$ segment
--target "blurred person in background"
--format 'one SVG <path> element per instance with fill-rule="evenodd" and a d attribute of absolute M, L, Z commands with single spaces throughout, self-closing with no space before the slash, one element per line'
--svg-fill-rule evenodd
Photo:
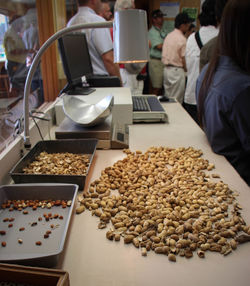
<path fill-rule="evenodd" d="M 116 0 L 115 3 L 114 7 L 114 11 L 117 11 L 129 9 L 135 9 L 135 5 L 134 0 Z"/>
<path fill-rule="evenodd" d="M 37 11 L 34 5 L 29 5 L 26 13 L 22 18 L 22 19 L 24 23 L 24 30 L 22 36 L 23 41 L 25 44 L 26 49 L 30 51 L 27 55 L 26 60 L 26 66 L 29 68 L 31 65 L 34 58 L 36 54 L 39 49 L 39 37 L 38 32 Z M 36 70 L 33 77 L 31 85 L 31 90 L 34 91 L 38 91 L 37 95 L 39 100 L 39 104 L 40 104 L 44 101 L 43 94 L 43 86 L 41 74 L 40 65 L 39 65 Z"/>
<path fill-rule="evenodd" d="M 212 56 L 212 54 L 215 48 L 217 39 L 217 36 L 210 40 L 201 48 L 200 55 L 200 72 L 204 66 L 209 62 Z M 217 22 L 217 27 L 219 28 L 222 15 L 224 8 L 228 0 L 216 0 L 215 9 L 216 18 Z"/>
<path fill-rule="evenodd" d="M 205 44 L 211 39 L 215 37 L 218 33 L 216 16 L 215 15 L 215 0 L 205 0 L 202 6 L 201 12 L 198 18 L 201 28 L 197 32 L 190 35 L 187 40 L 185 58 L 186 62 L 187 74 L 187 82 L 185 92 L 183 105 L 186 110 L 193 119 L 198 123 L 197 108 L 195 94 L 196 82 L 199 75 L 200 55 L 200 51 L 204 44 Z"/>
<path fill-rule="evenodd" d="M 179 13 L 175 18 L 175 29 L 170 33 L 166 37 L 163 43 L 162 56 L 162 61 L 164 65 L 164 81 L 163 79 L 165 93 L 165 97 L 170 99 L 174 99 L 182 104 L 184 96 L 185 88 L 185 77 L 186 67 L 185 56 L 186 44 L 187 38 L 186 40 L 185 34 L 189 29 L 190 24 L 193 22 L 193 19 L 189 18 L 188 14 L 184 13 Z"/>
<path fill-rule="evenodd" d="M 199 117 L 200 122 L 205 132 L 213 151 L 218 154 L 225 156 L 232 165 L 246 182 L 250 187 L 250 118 L 249 114 L 250 100 L 250 36 L 250 23 L 249 19 L 250 11 L 250 0 L 229 0 L 226 5 L 222 15 L 219 33 L 215 50 L 209 63 L 203 69 L 197 81 L 196 93 L 196 97 L 198 105 Z"/>
<path fill-rule="evenodd" d="M 101 9 L 99 13 L 99 15 L 103 17 L 106 21 L 110 21 L 112 18 L 112 13 L 110 8 L 110 4 L 108 0 L 101 0 L 102 4 Z"/>
<path fill-rule="evenodd" d="M 150 55 L 150 59 L 148 64 L 148 68 L 150 80 L 152 85 L 152 93 L 158 96 L 162 94 L 163 88 L 163 70 L 164 66 L 161 60 L 162 54 L 162 52 L 163 42 L 167 34 L 163 29 L 164 16 L 161 10 L 158 9 L 153 11 L 151 15 L 152 19 L 152 26 L 149 31 L 148 33 L 149 41 Z"/>
<path fill-rule="evenodd" d="M 5 51 L 6 59 L 6 68 L 10 82 L 10 91 L 13 96 L 17 96 L 22 95 L 28 70 L 26 66 L 26 58 L 29 52 L 34 52 L 31 50 L 26 49 L 25 44 L 22 38 L 23 28 L 23 21 L 20 16 L 19 18 L 15 18 L 10 20 L 9 24 L 9 28 L 7 30 L 4 35 L 3 46 Z"/>
<path fill-rule="evenodd" d="M 109 28 L 105 28 L 101 29 L 83 29 L 82 32 L 86 34 L 89 50 L 91 60 L 94 74 L 107 75 L 120 77 L 119 66 L 114 63 L 113 45 L 111 37 Z M 73 16 L 70 20 L 67 25 L 68 27 L 74 25 L 82 23 L 89 23 L 102 22 L 107 21 L 102 17 L 97 14 L 100 13 L 102 5 L 101 0 L 78 0 L 78 10 L 77 14 Z"/>
<path fill-rule="evenodd" d="M 22 38 L 25 44 L 26 49 L 30 50 L 35 52 L 29 54 L 26 60 L 27 64 L 29 67 L 31 63 L 34 57 L 34 56 L 39 49 L 38 25 L 37 20 L 37 12 L 35 7 L 31 6 L 32 7 L 28 8 L 27 12 L 22 18 L 24 25 L 23 31 Z"/>
<path fill-rule="evenodd" d="M 188 39 L 190 35 L 194 33 L 195 31 L 196 33 L 196 26 L 192 23 L 191 23 L 188 31 L 185 33 L 185 37 Z"/>

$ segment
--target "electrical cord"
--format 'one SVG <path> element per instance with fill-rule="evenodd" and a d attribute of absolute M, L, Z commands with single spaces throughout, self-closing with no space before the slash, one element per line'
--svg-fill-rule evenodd
<path fill-rule="evenodd" d="M 35 119 L 36 118 L 38 117 L 31 116 L 31 117 L 37 128 L 39 133 L 42 140 L 43 142 L 44 140 L 44 139 L 41 132 L 40 128 L 37 123 Z"/>
<path fill-rule="evenodd" d="M 58 97 L 62 94 L 66 92 L 70 89 L 70 86 L 68 82 L 59 93 L 58 96 Z"/>
<path fill-rule="evenodd" d="M 32 119 L 35 124 L 40 136 L 43 142 L 44 140 L 44 139 L 40 128 L 35 119 L 44 120 L 42 121 L 47 121 L 48 123 L 48 129 L 49 137 L 51 140 L 51 137 L 49 129 L 49 122 L 51 121 L 51 117 L 49 116 L 50 117 L 40 116 L 35 115 L 33 114 L 38 114 L 45 115 L 45 113 L 41 111 L 31 110 L 29 115 Z"/>

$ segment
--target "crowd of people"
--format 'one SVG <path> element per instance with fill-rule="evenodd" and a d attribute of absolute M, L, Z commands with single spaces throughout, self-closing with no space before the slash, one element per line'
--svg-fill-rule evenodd
<path fill-rule="evenodd" d="M 214 152 L 225 156 L 246 182 L 250 186 L 250 118 L 249 114 L 250 100 L 250 38 L 245 35 L 249 35 L 250 31 L 249 15 L 250 11 L 250 1 L 246 0 L 228 0 L 223 12 L 219 27 L 219 32 L 211 58 L 208 64 L 202 70 L 198 78 L 196 89 L 196 97 L 198 108 L 198 113 L 200 121 L 210 144 Z"/>
<path fill-rule="evenodd" d="M 250 118 L 248 114 L 250 103 L 250 40 L 248 36 L 250 31 L 250 25 L 248 17 L 250 13 L 250 0 L 204 0 L 197 21 L 199 25 L 198 31 L 194 24 L 194 19 L 184 12 L 177 14 L 174 21 L 174 27 L 172 31 L 166 31 L 164 24 L 164 15 L 160 9 L 154 10 L 149 17 L 152 24 L 148 32 L 149 41 L 148 46 L 150 57 L 148 64 L 125 64 L 119 65 L 114 63 L 113 44 L 113 34 L 112 29 L 89 29 L 83 31 L 87 38 L 94 74 L 117 76 L 120 80 L 122 86 L 131 88 L 131 94 L 153 93 L 164 101 L 174 100 L 179 102 L 197 123 L 203 128 L 214 151 L 225 156 L 250 186 Z M 5 48 L 7 60 L 7 69 L 11 82 L 12 88 L 18 88 L 24 84 L 23 79 L 18 75 L 27 70 L 34 54 L 38 48 L 37 27 L 35 22 L 28 25 L 20 25 L 24 18 L 12 22 L 5 36 Z M 78 12 L 68 21 L 67 26 L 84 23 L 112 21 L 115 11 L 135 8 L 135 0 L 116 0 L 113 8 L 107 0 L 78 0 Z M 142 83 L 146 86 L 148 77 L 151 88 L 147 90 L 143 89 Z"/>
<path fill-rule="evenodd" d="M 185 53 L 187 37 L 191 34 L 195 26 L 190 24 L 195 20 L 189 18 L 186 13 L 181 13 L 175 17 L 175 28 L 172 33 L 168 33 L 164 26 L 164 16 L 161 10 L 158 9 L 153 11 L 151 15 L 152 25 L 148 32 L 150 60 L 148 64 L 114 64 L 113 45 L 113 33 L 112 29 L 89 29 L 83 31 L 87 37 L 90 55 L 94 74 L 100 74 L 120 77 L 121 86 L 130 88 L 133 94 L 151 93 L 158 96 L 162 96 L 161 100 L 172 98 L 176 99 L 182 103 L 186 84 L 186 66 Z M 17 95 L 23 90 L 29 67 L 36 52 L 39 48 L 38 29 L 36 12 L 34 8 L 28 8 L 25 15 L 16 19 L 10 19 L 9 28 L 5 34 L 4 41 L 4 45 L 6 56 L 6 66 L 10 81 L 12 94 Z M 117 0 L 112 6 L 108 0 L 77 0 L 77 13 L 68 21 L 67 26 L 83 23 L 95 22 L 112 21 L 116 11 L 136 8 L 134 0 Z M 34 91 L 39 86 L 40 74 L 38 71 L 31 86 Z M 192 83 L 192 98 L 194 98 L 194 85 L 187 70 L 188 75 L 187 90 Z M 196 58 L 195 70 L 195 76 L 198 77 L 197 60 Z M 204 43 L 205 32 L 201 31 L 201 39 Z M 187 95 L 186 106 L 194 101 L 189 101 Z M 206 41 L 210 39 L 213 34 L 206 37 Z M 204 2 L 214 2 L 215 0 L 207 0 Z M 201 14 L 205 14 L 204 10 Z"/>
<path fill-rule="evenodd" d="M 186 50 L 185 55 L 186 60 L 187 76 L 187 82 L 185 90 L 184 99 L 184 107 L 197 123 L 198 123 L 197 109 L 195 96 L 195 92 L 196 82 L 199 74 L 200 58 L 200 51 L 202 48 L 208 41 L 217 36 L 218 32 L 216 15 L 215 8 L 216 0 L 208 0 L 204 2 L 200 15 L 198 17 L 200 24 L 200 29 L 195 33 L 191 34 L 187 40 Z"/>
<path fill-rule="evenodd" d="M 175 18 L 173 31 L 166 33 L 163 26 L 164 14 L 158 9 L 151 13 L 152 25 L 148 33 L 149 37 L 150 60 L 148 66 L 148 71 L 154 95 L 162 95 L 165 100 L 174 99 L 183 105 L 186 110 L 191 116 L 203 129 L 214 152 L 224 155 L 245 181 L 250 186 L 250 118 L 248 114 L 250 106 L 250 38 L 246 36 L 250 31 L 248 16 L 250 12 L 250 0 L 204 0 L 198 19 L 200 26 L 199 30 L 195 32 L 194 20 L 185 13 L 179 13 Z M 123 3 L 134 2 L 129 0 L 116 0 Z M 132 9 L 131 5 L 120 9 Z"/>
<path fill-rule="evenodd" d="M 25 12 L 23 16 L 17 15 L 12 16 L 10 19 L 8 28 L 4 35 L 3 44 L 6 58 L 5 67 L 9 78 L 11 95 L 15 97 L 22 97 L 26 79 L 30 66 L 35 55 L 39 49 L 38 27 L 36 10 L 35 5 L 31 4 L 24 5 Z M 39 94 L 37 93 L 33 96 L 32 105 L 34 108 L 43 102 L 43 93 L 40 69 L 39 67 L 36 71 L 32 81 L 31 87 L 32 91 L 37 91 L 39 88 Z"/>

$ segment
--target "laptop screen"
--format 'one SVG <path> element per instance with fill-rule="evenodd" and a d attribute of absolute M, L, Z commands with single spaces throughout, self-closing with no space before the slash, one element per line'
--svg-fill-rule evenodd
<path fill-rule="evenodd" d="M 89 53 L 87 41 L 85 33 L 72 33 L 61 37 L 58 41 L 59 45 L 59 49 L 62 61 L 65 74 L 70 85 L 74 85 L 78 84 L 82 82 L 81 77 L 86 76 L 93 74 L 93 70 Z"/>

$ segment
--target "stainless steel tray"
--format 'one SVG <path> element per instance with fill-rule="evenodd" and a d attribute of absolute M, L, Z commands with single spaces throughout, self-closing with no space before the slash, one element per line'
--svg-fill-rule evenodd
<path fill-rule="evenodd" d="M 18 185 L 12 185 L 0 186 L 0 230 L 7 233 L 4 235 L 0 235 L 0 261 L 3 262 L 33 266 L 52 267 L 56 265 L 60 254 L 62 253 L 71 217 L 75 202 L 78 189 L 78 185 L 68 184 L 20 184 Z M 35 211 L 30 207 L 25 208 L 29 213 L 24 215 L 22 210 L 16 210 L 10 211 L 9 208 L 2 208 L 2 204 L 8 200 L 72 200 L 71 206 L 64 208 L 61 206 L 53 206 L 51 209 L 38 207 Z M 63 219 L 53 218 L 46 222 L 44 214 L 51 213 L 52 217 L 56 214 L 63 216 Z M 48 238 L 44 238 L 44 234 L 49 230 L 52 231 Z M 14 218 L 13 222 L 4 222 L 4 218 Z M 36 245 L 36 241 L 41 241 L 42 245 Z M 6 247 L 1 246 L 2 242 L 6 242 Z M 18 243 L 18 239 L 22 239 L 22 244 Z M 19 231 L 23 226 L 26 230 Z M 43 217 L 41 221 L 38 220 L 39 217 Z M 35 222 L 38 223 L 33 226 L 31 224 Z M 54 228 L 50 228 L 53 223 Z M 12 223 L 12 227 L 8 226 Z"/>
<path fill-rule="evenodd" d="M 20 183 L 65 183 L 78 184 L 80 190 L 84 189 L 85 181 L 93 159 L 95 152 L 98 139 L 66 139 L 64 140 L 56 140 L 40 141 L 19 161 L 13 168 L 10 172 L 10 174 L 15 183 L 19 184 Z M 28 164 L 35 160 L 36 157 L 43 151 L 50 153 L 64 152 L 68 152 L 78 154 L 87 154 L 90 162 L 86 175 L 67 175 L 27 174 L 23 173 L 23 168 L 28 166 Z"/>

